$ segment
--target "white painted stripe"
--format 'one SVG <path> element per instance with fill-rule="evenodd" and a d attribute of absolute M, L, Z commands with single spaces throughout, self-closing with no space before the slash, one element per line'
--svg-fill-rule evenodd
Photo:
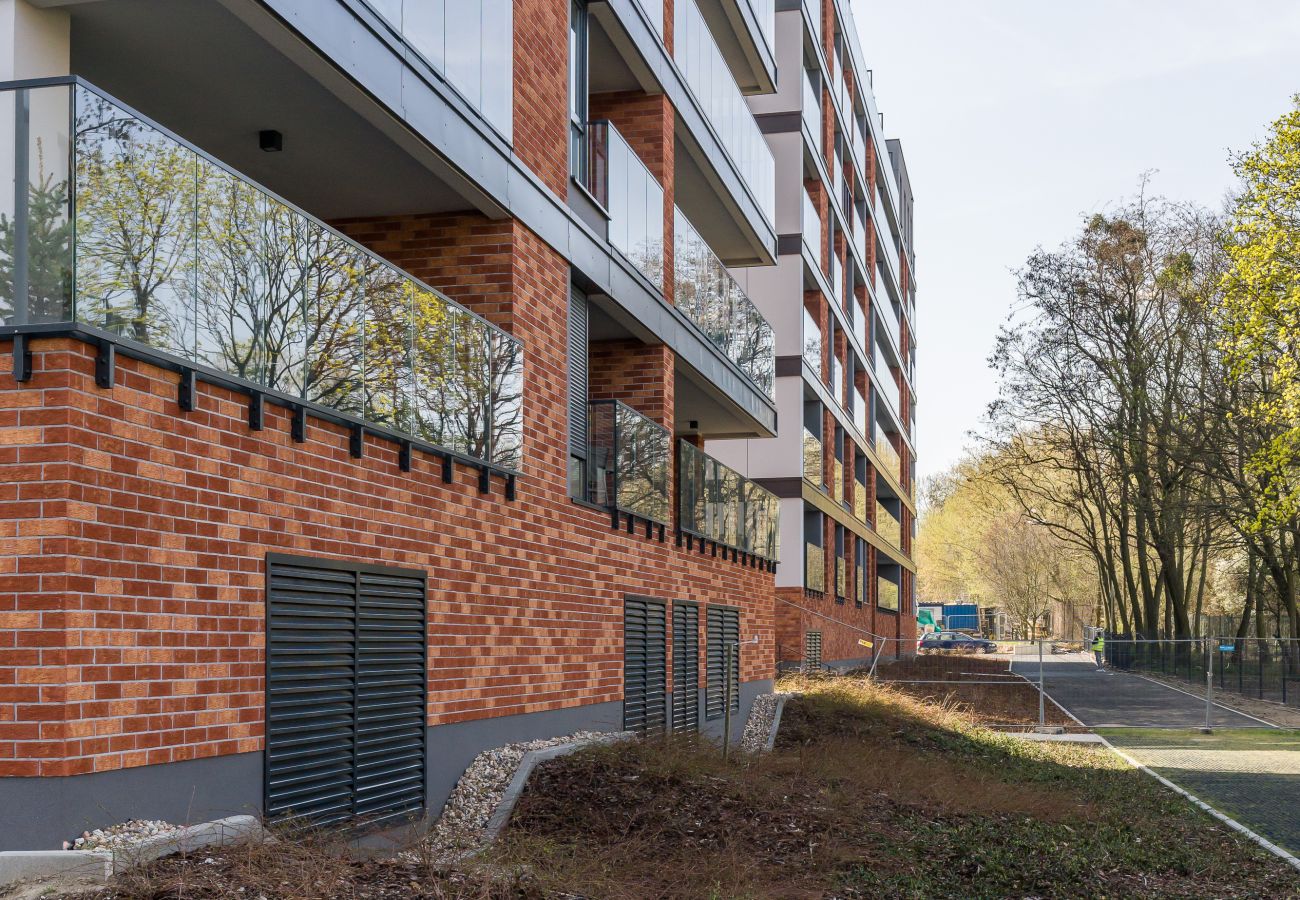
<path fill-rule="evenodd" d="M 1198 695 L 1138 673 L 1129 673 L 1149 682 L 1186 695 L 1198 700 L 1203 704 L 1205 700 L 1204 694 Z M 1271 728 L 1280 728 L 1277 725 L 1215 701 L 1213 705 L 1227 711 L 1260 723 Z"/>

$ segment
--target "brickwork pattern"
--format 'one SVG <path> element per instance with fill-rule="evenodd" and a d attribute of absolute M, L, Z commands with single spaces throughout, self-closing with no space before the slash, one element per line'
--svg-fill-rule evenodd
<path fill-rule="evenodd" d="M 265 431 L 248 430 L 246 397 L 201 383 L 195 412 L 180 412 L 174 374 L 119 355 L 117 387 L 95 387 L 93 349 L 74 340 L 44 339 L 34 344 L 35 379 L 23 385 L 0 380 L 0 726 L 0 775 L 64 775 L 261 749 L 264 684 L 264 555 L 274 551 L 421 568 L 430 573 L 430 725 L 620 699 L 623 593 L 742 606 L 742 633 L 761 642 L 743 655 L 743 680 L 771 677 L 774 643 L 772 574 L 610 527 L 607 514 L 570 502 L 566 489 L 566 333 L 568 266 L 522 225 L 471 219 L 354 224 L 352 233 L 517 334 L 525 343 L 525 462 L 516 502 L 505 502 L 500 478 L 488 497 L 463 469 L 452 486 L 441 483 L 439 460 L 415 453 L 409 474 L 398 470 L 396 445 L 368 437 L 363 460 L 350 458 L 345 430 L 311 418 L 305 444 L 291 441 L 288 411 L 267 405 Z M 9 371 L 8 345 L 0 345 L 0 371 Z M 483 276 L 467 285 L 465 271 Z"/>

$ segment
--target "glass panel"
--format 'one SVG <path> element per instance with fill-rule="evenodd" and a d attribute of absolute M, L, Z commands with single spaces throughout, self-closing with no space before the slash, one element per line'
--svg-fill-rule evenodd
<path fill-rule="evenodd" d="M 897 611 L 899 607 L 899 590 L 897 584 L 883 577 L 878 577 L 878 588 L 877 605 L 884 609 Z"/>
<path fill-rule="evenodd" d="M 825 592 L 825 558 L 822 548 L 814 543 L 808 542 L 805 549 L 805 587 L 820 592 Z"/>
<path fill-rule="evenodd" d="M 775 169 L 772 154 L 729 69 L 695 0 L 677 0 L 675 4 L 674 57 L 687 83 L 720 141 L 769 222 L 774 220 L 775 190 Z"/>
<path fill-rule="evenodd" d="M 901 525 L 897 518 L 881 503 L 877 500 L 876 507 L 876 522 L 875 529 L 880 535 L 888 540 L 896 547 L 901 547 Z"/>
<path fill-rule="evenodd" d="M 188 359 L 195 353 L 194 282 L 196 271 L 197 155 L 89 90 L 76 88 L 76 275 L 78 320 Z"/>
<path fill-rule="evenodd" d="M 468 453 L 469 446 L 465 436 L 469 427 L 465 408 L 466 391 L 458 381 L 457 333 L 468 329 L 469 315 L 443 302 L 431 292 L 417 288 L 412 297 L 413 327 L 412 342 L 413 386 L 413 433 L 424 440 L 463 453 Z"/>
<path fill-rule="evenodd" d="M 0 323 L 19 325 L 74 320 L 70 152 L 70 94 L 67 85 L 4 92 L 0 113 L 0 131 L 9 137 L 0 150 Z"/>
<path fill-rule="evenodd" d="M 592 181 L 587 187 L 604 206 L 609 216 L 608 240 L 618 250 L 659 289 L 663 289 L 663 188 L 614 127 L 607 122 L 594 122 L 591 126 Z"/>
<path fill-rule="evenodd" d="M 455 337 L 456 361 L 454 381 L 460 392 L 461 431 L 453 439 L 465 448 L 464 453 L 479 459 L 488 459 L 489 423 L 492 417 L 490 389 L 492 329 L 483 321 L 466 313 L 458 317 Z"/>
<path fill-rule="evenodd" d="M 293 392 L 307 400 L 361 416 L 364 410 L 364 353 L 365 273 L 371 258 L 354 245 L 325 229 L 317 227 L 313 231 L 313 251 L 308 267 L 308 300 L 304 306 L 301 366 Z"/>
<path fill-rule="evenodd" d="M 423 56 L 436 71 L 446 73 L 445 53 L 444 0 L 423 0 L 407 3 L 405 10 L 401 10 L 402 0 L 387 0 L 388 5 L 396 7 L 396 19 L 391 13 L 386 16 L 397 23 L 401 32 L 411 46 Z"/>
<path fill-rule="evenodd" d="M 518 470 L 522 465 L 523 419 L 523 361 L 522 344 L 498 331 L 489 331 L 491 347 L 491 460 L 498 465 Z"/>
<path fill-rule="evenodd" d="M 818 323 L 806 306 L 802 311 L 803 315 L 803 358 L 816 374 L 820 375 L 822 367 L 822 335 Z"/>
<path fill-rule="evenodd" d="M 668 514 L 668 435 L 659 425 L 626 407 L 620 406 L 618 412 L 617 458 L 618 478 L 618 507 L 655 521 L 666 522 Z"/>
<path fill-rule="evenodd" d="M 412 423 L 410 398 L 414 391 L 413 374 L 411 364 L 411 313 L 415 285 L 394 270 L 382 265 L 375 265 L 367 272 L 365 296 L 364 353 L 366 371 L 365 390 L 365 417 L 370 421 L 397 429 L 408 429 Z"/>
<path fill-rule="evenodd" d="M 832 496 L 838 502 L 843 502 L 844 498 L 844 472 L 842 460 L 835 459 L 833 463 L 832 486 Z"/>
<path fill-rule="evenodd" d="M 816 205 L 805 187 L 801 195 L 802 236 L 804 246 L 811 257 L 814 267 L 820 269 L 821 265 L 822 228 L 821 221 Z"/>
<path fill-rule="evenodd" d="M 447 77 L 474 107 L 480 108 L 482 95 L 482 54 L 484 42 L 482 2 L 466 2 L 460 0 L 444 5 L 444 18 L 445 37 L 444 50 L 445 68 Z"/>
<path fill-rule="evenodd" d="M 867 523 L 867 497 L 865 484 L 860 480 L 855 480 L 854 489 L 854 513 L 856 518 L 863 523 Z"/>
<path fill-rule="evenodd" d="M 481 80 L 482 86 L 481 110 L 486 118 L 509 139 L 512 133 L 513 97 L 513 0 L 483 0 Z"/>
<path fill-rule="evenodd" d="M 802 84 L 802 107 L 803 121 L 812 138 L 815 150 L 820 154 L 822 150 L 822 112 L 820 100 L 820 93 L 814 85 L 812 73 L 805 68 L 803 75 Z"/>
<path fill-rule="evenodd" d="M 803 476 L 818 486 L 822 486 L 822 471 L 823 465 L 821 440 L 805 429 L 803 435 Z"/>

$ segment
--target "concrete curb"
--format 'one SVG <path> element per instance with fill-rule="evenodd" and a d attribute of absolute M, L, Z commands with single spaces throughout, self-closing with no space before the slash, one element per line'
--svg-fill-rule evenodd
<path fill-rule="evenodd" d="M 174 832 L 153 836 L 126 849 L 104 850 L 0 851 L 0 888 L 12 887 L 16 882 L 38 879 L 56 879 L 98 884 L 104 883 L 114 874 L 174 853 L 191 852 L 202 848 L 243 843 L 261 839 L 263 830 L 260 820 L 250 815 L 238 815 L 182 828 Z"/>
<path fill-rule="evenodd" d="M 1076 743 L 1103 744 L 1102 737 L 1093 733 L 1079 734 L 1075 733 L 1045 734 L 1030 732 L 1009 732 L 1000 733 L 1013 738 L 1034 742 L 1051 742 Z"/>
<path fill-rule="evenodd" d="M 774 749 L 774 745 L 779 729 L 785 704 L 788 700 L 803 696 L 797 692 L 790 694 L 781 694 L 777 696 L 772 722 L 770 726 L 768 735 L 764 743 L 763 752 L 770 752 Z"/>
<path fill-rule="evenodd" d="M 533 770 L 541 763 L 588 747 L 613 743 L 635 737 L 634 732 L 614 732 L 607 735 L 584 741 L 574 741 L 527 752 L 523 755 L 517 768 L 501 799 L 492 813 L 484 830 L 481 845 L 485 846 L 495 841 L 508 822 Z"/>

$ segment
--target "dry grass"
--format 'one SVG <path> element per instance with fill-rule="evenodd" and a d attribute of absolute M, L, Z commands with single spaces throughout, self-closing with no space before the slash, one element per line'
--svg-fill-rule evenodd
<path fill-rule="evenodd" d="M 1087 746 L 1033 744 L 983 729 L 958 700 L 928 700 L 894 686 L 841 677 L 787 679 L 781 689 L 804 692 L 787 704 L 776 748 L 770 755 L 724 758 L 706 741 L 661 740 L 592 748 L 539 766 L 503 838 L 483 859 L 449 870 L 418 858 L 357 859 L 337 837 L 310 835 L 304 840 L 169 860 L 123 877 L 101 899 L 182 900 L 234 897 L 291 900 L 414 897 L 495 900 L 544 898 L 720 898 L 1300 896 L 1297 873 L 1243 841 L 1104 750 Z"/>

